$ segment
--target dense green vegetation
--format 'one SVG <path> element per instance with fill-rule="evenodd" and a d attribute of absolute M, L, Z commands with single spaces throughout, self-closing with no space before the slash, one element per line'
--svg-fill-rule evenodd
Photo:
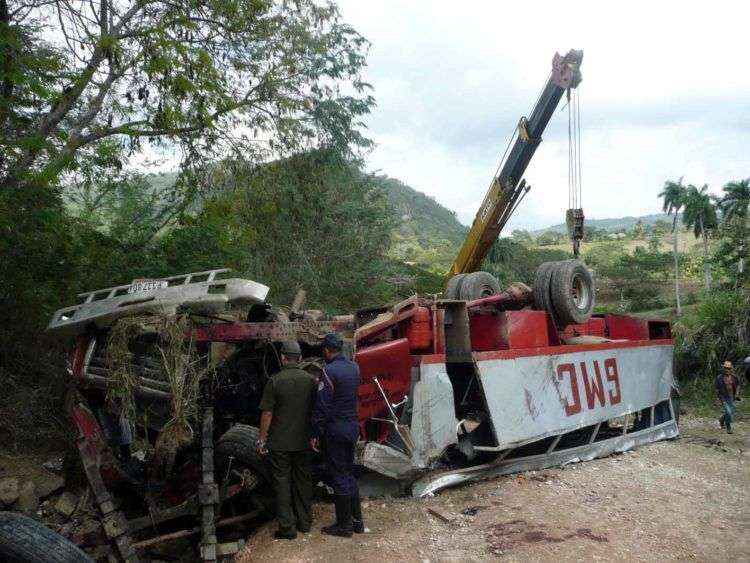
<path fill-rule="evenodd" d="M 308 290 L 308 305 L 335 313 L 387 302 L 416 293 L 438 292 L 467 230 L 449 210 L 391 177 L 365 174 L 361 156 L 369 145 L 361 121 L 375 103 L 362 77 L 368 42 L 341 19 L 335 6 L 312 1 L 246 0 L 75 3 L 31 0 L 0 2 L 0 308 L 3 312 L 0 376 L 7 389 L 0 401 L 0 418 L 17 418 L 21 429 L 40 424 L 39 406 L 49 412 L 60 393 L 65 358 L 40 335 L 54 309 L 73 302 L 78 292 L 125 283 L 136 277 L 156 277 L 223 266 L 270 286 L 273 303 L 288 303 L 299 287 Z M 666 215 L 588 222 L 583 259 L 596 270 L 600 285 L 599 302 L 626 312 L 669 306 L 674 275 L 682 286 L 703 282 L 714 290 L 680 324 L 680 358 L 691 369 L 714 369 L 708 365 L 722 355 L 746 353 L 747 331 L 736 311 L 746 311 L 747 257 L 749 181 L 729 182 L 718 201 L 708 196 L 707 189 L 668 181 L 661 195 Z M 541 233 L 517 232 L 496 242 L 484 266 L 504 283 L 531 280 L 538 263 L 570 257 L 570 244 L 557 225 Z M 144 174 L 143 160 L 162 157 L 174 160 L 175 174 Z M 731 314 L 736 331 L 722 332 L 721 315 Z M 6 428 L 0 440 L 19 436 Z"/>
<path fill-rule="evenodd" d="M 457 220 L 455 213 L 440 205 L 432 198 L 407 186 L 398 180 L 384 176 L 374 178 L 376 182 L 384 188 L 398 218 L 397 226 L 393 233 L 393 242 L 390 254 L 396 260 L 410 263 L 440 275 L 444 275 L 450 267 L 463 241 L 468 229 Z"/>
<path fill-rule="evenodd" d="M 341 19 L 336 6 L 312 1 L 240 0 L 113 3 L 109 0 L 81 3 L 22 0 L 0 3 L 0 308 L 4 311 L 0 373 L 7 391 L 0 401 L 0 416 L 33 423 L 37 404 L 52 412 L 48 401 L 59 400 L 65 359 L 39 337 L 54 308 L 74 302 L 76 292 L 126 282 L 132 277 L 160 275 L 227 263 L 280 281 L 277 296 L 282 301 L 294 285 L 303 282 L 319 303 L 348 307 L 370 286 L 372 298 L 382 297 L 372 275 L 384 269 L 392 214 L 372 186 L 360 177 L 358 156 L 369 143 L 359 122 L 375 102 L 361 76 L 369 43 Z M 175 158 L 178 170 L 176 181 L 166 185 L 152 184 L 137 172 L 137 165 L 148 158 Z M 330 275 L 337 256 L 357 270 Z M 327 217 L 310 218 L 315 207 L 306 198 L 320 198 Z M 2 439 L 22 435 L 9 423 L 0 430 Z M 262 223 L 277 214 L 284 215 L 285 225 Z M 312 247 L 318 251 L 313 262 L 299 260 Z M 269 251 L 280 271 L 268 271 Z M 343 239 L 340 245 L 330 243 L 333 230 Z M 283 276 L 282 267 L 297 276 Z"/>
<path fill-rule="evenodd" d="M 708 295 L 676 321 L 673 328 L 675 336 L 675 369 L 682 382 L 683 391 L 687 399 L 704 413 L 713 408 L 714 397 L 713 380 L 720 371 L 722 361 L 729 360 L 735 364 L 737 375 L 743 380 L 744 366 L 742 362 L 745 357 L 750 356 L 750 293 L 747 288 L 737 290 L 717 291 Z M 742 384 L 747 385 L 746 379 Z"/>

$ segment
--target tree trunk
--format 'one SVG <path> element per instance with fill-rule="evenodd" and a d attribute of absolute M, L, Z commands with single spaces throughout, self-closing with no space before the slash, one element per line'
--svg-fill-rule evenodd
<path fill-rule="evenodd" d="M 674 274 L 675 282 L 676 313 L 677 317 L 681 315 L 681 306 L 679 284 L 679 271 L 678 248 L 678 234 L 676 227 L 677 216 L 675 215 L 673 226 L 674 237 L 673 246 L 674 261 L 675 275 Z"/>
<path fill-rule="evenodd" d="M 703 225 L 703 221 L 701 216 L 700 220 L 700 224 L 701 232 L 703 240 L 704 254 L 704 274 L 706 290 L 709 291 L 711 290 L 711 285 L 712 281 L 711 270 L 709 259 L 708 242 L 708 237 Z"/>

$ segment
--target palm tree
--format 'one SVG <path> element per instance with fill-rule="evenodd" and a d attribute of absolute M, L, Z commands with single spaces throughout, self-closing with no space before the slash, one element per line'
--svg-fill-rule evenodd
<path fill-rule="evenodd" d="M 676 226 L 680 210 L 683 205 L 685 193 L 685 188 L 682 184 L 682 178 L 677 182 L 669 181 L 665 182 L 664 188 L 658 197 L 663 198 L 663 211 L 671 215 L 674 213 L 673 226 L 674 242 L 673 247 L 675 274 L 676 315 L 681 315 L 681 309 L 679 285 L 678 236 Z"/>
<path fill-rule="evenodd" d="M 718 204 L 723 214 L 724 219 L 730 220 L 736 217 L 740 219 L 747 219 L 748 213 L 750 206 L 750 178 L 740 181 L 727 183 L 723 188 L 724 194 Z"/>
<path fill-rule="evenodd" d="M 690 184 L 685 192 L 684 204 L 683 223 L 689 230 L 691 227 L 696 238 L 702 237 L 704 250 L 704 274 L 706 289 L 710 291 L 712 280 L 708 249 L 708 230 L 717 226 L 718 222 L 717 219 L 716 208 L 708 191 L 708 186 L 704 185 L 700 189 Z"/>
<path fill-rule="evenodd" d="M 740 236 L 738 268 L 739 273 L 742 274 L 744 270 L 744 256 L 747 245 L 746 243 L 748 226 L 747 220 L 750 207 L 750 179 L 746 179 L 740 181 L 727 183 L 723 188 L 724 194 L 722 198 L 718 201 L 718 205 L 722 212 L 724 222 L 736 221 L 740 229 L 741 236 Z"/>

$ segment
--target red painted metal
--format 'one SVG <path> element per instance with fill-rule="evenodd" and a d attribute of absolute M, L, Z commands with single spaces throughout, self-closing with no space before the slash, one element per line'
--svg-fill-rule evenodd
<path fill-rule="evenodd" d="M 445 354 L 445 310 L 438 308 L 433 305 L 431 309 L 433 328 L 433 354 Z"/>
<path fill-rule="evenodd" d="M 547 313 L 543 311 L 507 311 L 499 313 L 474 315 L 470 316 L 470 325 L 472 349 L 477 352 L 482 352 L 494 350 L 521 349 L 544 347 L 550 346 L 554 341 L 550 337 L 547 319 Z"/>
<path fill-rule="evenodd" d="M 672 339 L 663 339 L 661 340 L 641 340 L 584 344 L 564 345 L 534 348 L 478 352 L 474 353 L 474 359 L 480 361 L 502 359 L 511 359 L 534 356 L 551 356 L 569 353 L 591 351 L 597 351 L 630 348 L 638 348 L 656 346 L 665 346 L 672 347 L 673 343 Z"/>
<path fill-rule="evenodd" d="M 355 356 L 355 360 L 360 367 L 361 379 L 359 390 L 359 418 L 361 425 L 373 417 L 387 418 L 387 407 L 373 379 L 377 378 L 391 403 L 399 402 L 409 392 L 411 381 L 411 371 L 412 359 L 410 355 L 409 341 L 405 338 L 358 350 Z"/>
<path fill-rule="evenodd" d="M 414 315 L 409 321 L 406 326 L 405 334 L 412 350 L 420 350 L 424 351 L 430 349 L 432 342 L 432 331 L 430 310 L 426 307 L 418 307 Z"/>
<path fill-rule="evenodd" d="M 490 314 L 470 315 L 470 334 L 472 351 L 485 351 L 507 349 L 507 345 L 501 332 L 500 313 Z"/>
<path fill-rule="evenodd" d="M 83 463 L 94 466 L 98 469 L 102 478 L 107 486 L 113 486 L 127 481 L 127 476 L 120 468 L 105 440 L 103 432 L 94 414 L 86 405 L 79 401 L 75 401 L 68 407 L 68 414 L 78 432 L 76 443 Z"/>
<path fill-rule="evenodd" d="M 256 340 L 281 341 L 294 338 L 304 340 L 304 336 L 308 335 L 314 340 L 319 340 L 319 336 L 329 332 L 346 333 L 351 334 L 354 328 L 351 321 L 343 320 L 339 321 L 311 321 L 289 322 L 227 323 L 217 323 L 195 328 L 191 333 L 192 339 L 197 342 L 242 342 Z"/>
<path fill-rule="evenodd" d="M 569 338 L 586 335 L 604 337 L 606 336 L 606 328 L 605 319 L 601 317 L 592 317 L 587 323 L 568 325 L 559 335 L 565 338 Z"/>
<path fill-rule="evenodd" d="M 434 354 L 422 356 L 418 357 L 418 361 L 417 365 L 422 364 L 430 364 L 428 365 L 437 364 L 443 364 L 447 361 L 444 353 Z"/>
<path fill-rule="evenodd" d="M 354 335 L 354 340 L 357 345 L 368 339 L 376 336 L 414 316 L 419 308 L 419 298 L 415 295 L 399 303 L 394 306 L 389 317 L 377 322 L 371 322 L 357 329 Z"/>
<path fill-rule="evenodd" d="M 80 380 L 83 376 L 83 370 L 86 353 L 88 349 L 91 338 L 89 335 L 82 334 L 78 336 L 76 340 L 76 347 L 72 355 L 71 366 L 72 376 L 74 380 Z"/>
<path fill-rule="evenodd" d="M 639 340 L 649 340 L 648 320 L 630 316 L 622 315 L 607 314 L 604 318 L 606 324 L 608 337 L 614 339 Z"/>

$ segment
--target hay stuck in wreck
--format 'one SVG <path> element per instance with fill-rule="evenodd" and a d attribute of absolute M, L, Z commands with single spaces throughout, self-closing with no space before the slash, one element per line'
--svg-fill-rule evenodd
<path fill-rule="evenodd" d="M 171 474 L 178 449 L 192 443 L 200 413 L 201 383 L 213 371 L 200 356 L 192 339 L 186 337 L 192 326 L 190 318 L 184 315 L 171 316 L 127 317 L 120 320 L 110 332 L 107 343 L 107 359 L 111 372 L 112 380 L 107 390 L 107 401 L 113 411 L 121 414 L 132 426 L 138 415 L 136 407 L 135 394 L 138 384 L 138 377 L 131 362 L 133 342 L 140 336 L 151 334 L 156 336 L 155 350 L 160 367 L 161 377 L 168 385 L 171 396 L 169 418 L 160 431 L 155 443 L 153 470 L 163 475 Z"/>

